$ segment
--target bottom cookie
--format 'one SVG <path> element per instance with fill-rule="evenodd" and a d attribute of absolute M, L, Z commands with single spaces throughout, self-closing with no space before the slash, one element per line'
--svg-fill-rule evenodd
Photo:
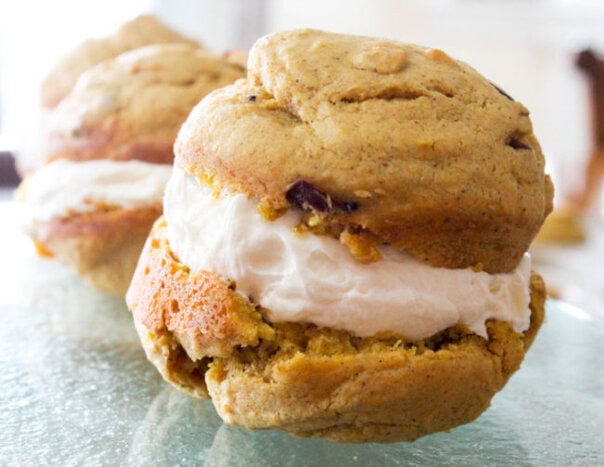
<path fill-rule="evenodd" d="M 52 257 L 74 268 L 83 278 L 102 291 L 121 296 L 125 296 L 146 238 L 153 223 L 161 214 L 160 206 L 134 209 L 117 209 L 103 210 L 74 215 L 45 222 L 36 222 L 31 235 L 41 255 Z"/>
<path fill-rule="evenodd" d="M 347 332 L 327 329 L 300 323 L 270 323 L 263 319 L 262 310 L 237 293 L 235 284 L 225 283 L 219 276 L 206 272 L 192 273 L 172 255 L 165 231 L 165 222 L 161 218 L 155 225 L 144 250 L 127 298 L 145 351 L 167 381 L 195 396 L 211 398 L 224 422 L 254 429 L 280 429 L 299 436 L 318 436 L 341 442 L 383 442 L 410 441 L 431 433 L 448 430 L 476 419 L 489 405 L 492 398 L 519 367 L 542 322 L 544 314 L 545 289 L 542 279 L 534 272 L 531 278 L 531 326 L 525 333 L 516 333 L 506 322 L 487 322 L 489 339 L 485 340 L 461 327 L 450 328 L 430 338 L 417 342 L 405 342 L 400 336 L 383 334 L 367 338 L 356 337 Z"/>

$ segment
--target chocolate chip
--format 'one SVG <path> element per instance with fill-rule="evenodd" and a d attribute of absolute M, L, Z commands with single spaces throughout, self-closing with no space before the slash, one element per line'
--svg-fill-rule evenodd
<path fill-rule="evenodd" d="M 515 100 L 507 93 L 499 87 L 492 83 L 491 83 L 496 89 L 499 93 L 507 98 L 511 101 L 514 102 Z"/>
<path fill-rule="evenodd" d="M 291 185 L 286 194 L 286 197 L 289 202 L 297 205 L 303 209 L 307 210 L 314 209 L 321 212 L 329 210 L 331 207 L 331 201 L 326 194 L 316 188 L 310 183 L 303 180 L 300 180 Z"/>
<path fill-rule="evenodd" d="M 506 144 L 511 147 L 518 150 L 519 149 L 529 150 L 532 148 L 531 147 L 514 137 L 510 137 L 507 141 Z"/>
<path fill-rule="evenodd" d="M 340 201 L 332 199 L 329 195 L 320 190 L 310 183 L 304 180 L 298 180 L 290 186 L 286 194 L 286 199 L 291 203 L 296 205 L 305 210 L 315 210 L 321 212 L 329 212 L 335 209 L 341 210 L 350 213 L 358 209 L 358 203 L 345 201 Z"/>
<path fill-rule="evenodd" d="M 247 97 L 248 101 L 255 102 L 257 97 L 256 95 L 251 95 Z"/>

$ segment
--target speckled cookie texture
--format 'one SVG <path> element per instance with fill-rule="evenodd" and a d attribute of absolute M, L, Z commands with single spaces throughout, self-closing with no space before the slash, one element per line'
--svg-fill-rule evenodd
<path fill-rule="evenodd" d="M 375 246 L 388 243 L 434 265 L 452 268 L 473 267 L 493 273 L 511 271 L 518 263 L 552 206 L 553 187 L 548 176 L 544 175 L 544 157 L 533 133 L 528 110 L 464 63 L 454 60 L 442 51 L 378 39 L 339 35 L 311 30 L 298 30 L 273 34 L 259 40 L 250 52 L 248 79 L 212 93 L 197 106 L 181 130 L 175 146 L 177 164 L 222 186 L 251 195 L 267 210 L 269 217 L 291 207 L 302 207 L 309 212 L 305 223 L 313 230 L 339 237 L 360 259 L 375 260 Z"/>
<path fill-rule="evenodd" d="M 53 108 L 70 92 L 80 75 L 88 69 L 104 60 L 115 57 L 124 52 L 150 44 L 173 43 L 186 43 L 196 46 L 200 46 L 197 42 L 174 31 L 160 22 L 152 16 L 143 15 L 123 24 L 117 32 L 111 36 L 101 39 L 91 39 L 81 44 L 66 55 L 50 70 L 42 85 L 41 98 L 43 106 L 47 108 Z"/>
<path fill-rule="evenodd" d="M 134 50 L 102 63 L 84 73 L 72 91 L 52 113 L 49 124 L 48 151 L 47 158 L 81 160 L 103 159 L 126 160 L 136 159 L 158 163 L 171 163 L 173 159 L 173 146 L 178 130 L 194 106 L 207 94 L 217 88 L 230 84 L 244 75 L 241 68 L 200 48 L 185 44 L 163 44 L 148 46 Z"/>
<path fill-rule="evenodd" d="M 145 352 L 167 381 L 195 397 L 211 397 L 220 416 L 228 423 L 253 428 L 277 428 L 301 436 L 319 436 L 342 442 L 380 442 L 409 441 L 433 432 L 447 430 L 475 419 L 488 407 L 493 396 L 519 367 L 543 321 L 545 292 L 543 281 L 536 273 L 531 276 L 531 325 L 525 333 L 515 333 L 508 323 L 492 321 L 488 323 L 488 341 L 460 328 L 451 328 L 420 342 L 407 342 L 395 335 L 360 338 L 343 331 L 322 328 L 302 323 L 270 323 L 263 318 L 262 310 L 236 291 L 236 286 L 211 271 L 193 272 L 172 255 L 167 237 L 165 220 L 161 217 L 155 224 L 141 256 L 127 298 Z"/>

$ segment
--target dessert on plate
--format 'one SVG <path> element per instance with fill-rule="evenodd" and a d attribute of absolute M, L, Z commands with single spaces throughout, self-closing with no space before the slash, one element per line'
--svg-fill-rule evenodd
<path fill-rule="evenodd" d="M 173 158 L 173 144 L 179 128 L 195 104 L 210 91 L 231 83 L 244 75 L 241 69 L 202 49 L 188 44 L 158 44 L 133 50 L 101 63 L 84 73 L 68 96 L 63 99 L 51 115 L 47 140 L 46 164 L 24 182 L 20 195 L 28 202 L 31 213 L 28 230 L 42 254 L 54 257 L 70 265 L 100 290 L 120 295 L 124 295 L 151 224 L 161 213 L 161 204 L 165 185 L 170 175 Z"/>
<path fill-rule="evenodd" d="M 296 30 L 272 34 L 258 40 L 250 52 L 247 79 L 210 93 L 195 108 L 179 132 L 175 147 L 175 167 L 166 189 L 163 216 L 154 223 L 126 298 L 147 355 L 168 382 L 196 397 L 210 397 L 224 422 L 254 429 L 276 428 L 301 436 L 319 436 L 341 442 L 409 441 L 433 432 L 444 431 L 477 418 L 520 365 L 543 320 L 545 291 L 543 281 L 531 268 L 528 246 L 551 208 L 553 189 L 526 108 L 465 64 L 438 50 L 381 39 L 334 34 L 313 30 Z"/>

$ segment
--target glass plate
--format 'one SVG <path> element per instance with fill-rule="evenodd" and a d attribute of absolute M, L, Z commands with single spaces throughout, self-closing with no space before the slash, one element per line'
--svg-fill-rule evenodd
<path fill-rule="evenodd" d="M 413 443 L 345 445 L 318 439 L 300 439 L 275 431 L 251 431 L 222 424 L 210 402 L 192 399 L 164 383 L 141 351 L 124 301 L 98 293 L 57 263 L 36 258 L 28 241 L 17 234 L 0 242 L 0 257 L 4 259 L 0 268 L 0 414 L 0 465 L 205 465 L 286 466 L 307 465 L 368 466 L 401 465 L 601 465 L 604 460 L 604 365 L 604 325 L 563 302 L 548 301 L 546 321 L 522 367 L 512 378 L 505 389 L 494 398 L 491 406 L 477 421 L 445 433 L 427 436 Z"/>

